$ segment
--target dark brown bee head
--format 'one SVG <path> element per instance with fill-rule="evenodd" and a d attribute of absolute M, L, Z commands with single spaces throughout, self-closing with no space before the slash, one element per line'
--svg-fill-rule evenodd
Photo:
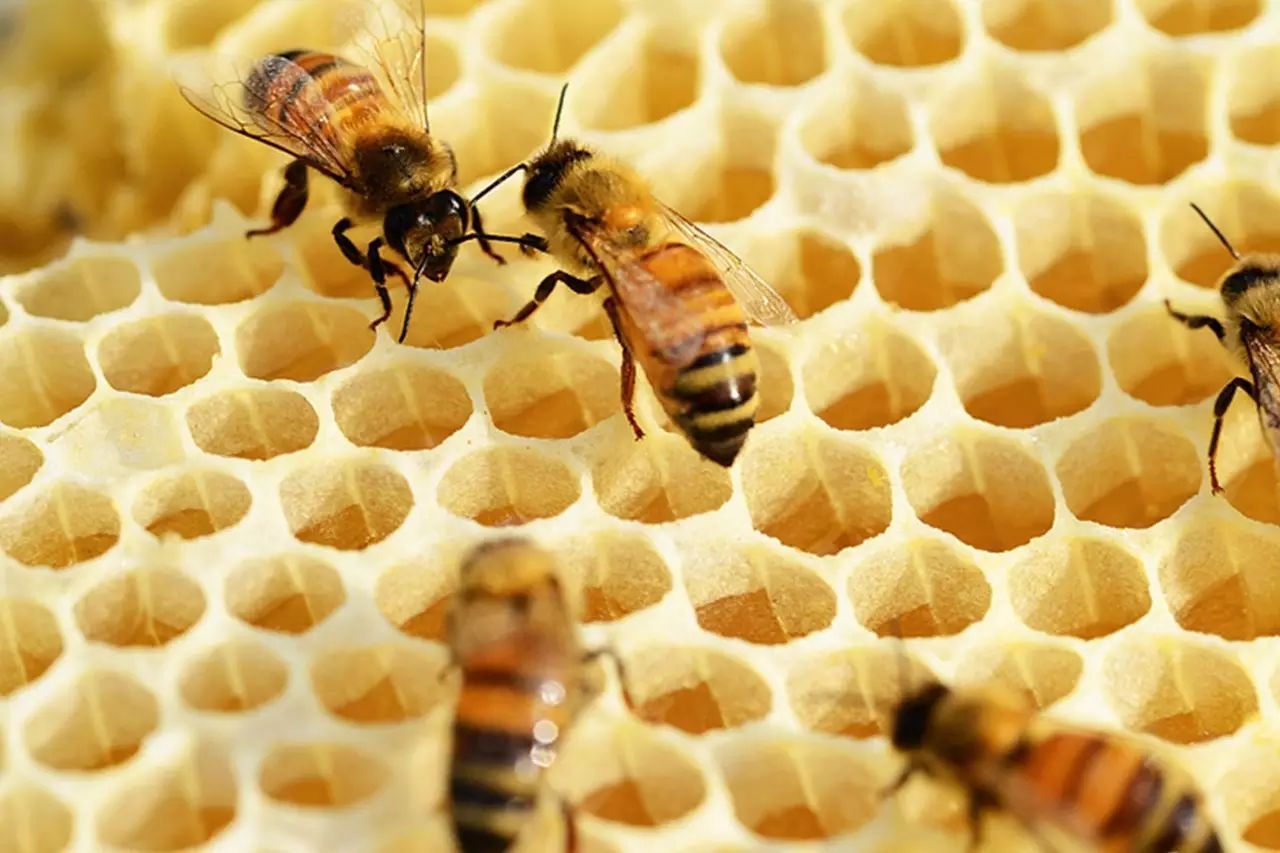
<path fill-rule="evenodd" d="M 456 257 L 460 240 L 470 225 L 470 207 L 466 200 L 452 190 L 441 190 L 420 200 L 395 206 L 387 210 L 383 228 L 388 245 L 407 259 L 429 280 L 439 282 L 446 278 Z"/>
<path fill-rule="evenodd" d="M 1220 285 L 1221 296 L 1229 307 L 1237 302 L 1254 287 L 1271 285 L 1280 280 L 1280 268 L 1274 263 L 1262 263 L 1259 258 L 1246 256 L 1242 261 L 1228 272 L 1223 278 Z"/>
<path fill-rule="evenodd" d="M 934 712 L 939 704 L 949 693 L 949 689 L 940 683 L 931 683 L 905 698 L 899 705 L 894 714 L 892 741 L 895 748 L 905 751 L 916 750 L 922 747 L 929 731 Z"/>
<path fill-rule="evenodd" d="M 553 143 L 543 152 L 535 157 L 529 164 L 525 180 L 522 199 L 527 210 L 534 211 L 541 209 L 548 201 L 564 179 L 565 174 L 571 165 L 591 157 L 592 153 L 571 139 L 565 139 Z"/>

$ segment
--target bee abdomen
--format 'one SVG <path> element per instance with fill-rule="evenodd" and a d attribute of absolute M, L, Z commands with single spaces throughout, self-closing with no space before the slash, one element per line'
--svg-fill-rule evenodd
<path fill-rule="evenodd" d="M 520 768 L 528 760 L 534 744 L 532 736 L 459 724 L 455 729 L 454 757 L 449 780 L 453 823 L 457 840 L 464 853 L 483 853 L 506 850 L 528 820 L 535 806 L 537 791 L 535 778 Z"/>
<path fill-rule="evenodd" d="M 704 354 L 680 372 L 668 394 L 680 407 L 676 414 L 676 420 L 699 453 L 726 467 L 732 464 L 745 441 L 747 434 L 753 425 L 758 403 L 755 354 L 746 343 L 735 343 L 723 349 Z"/>

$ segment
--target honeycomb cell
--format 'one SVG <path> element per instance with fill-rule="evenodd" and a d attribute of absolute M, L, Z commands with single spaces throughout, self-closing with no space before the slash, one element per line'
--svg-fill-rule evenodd
<path fill-rule="evenodd" d="M 1128 67 L 1081 90 L 1076 105 L 1080 132 L 1079 143 L 1086 165 L 1097 174 L 1139 185 L 1166 184 L 1206 157 L 1208 152 L 1205 109 L 1208 72 L 1203 64 L 1182 55 L 1149 55 L 1140 65 Z"/>
<path fill-rule="evenodd" d="M 910 337 L 894 327 L 880 321 L 865 321 L 861 328 L 847 331 L 811 355 L 802 368 L 806 398 L 812 411 L 828 425 L 840 430 L 866 430 L 893 424 L 913 414 L 929 400 L 937 370 L 930 359 Z"/>
<path fill-rule="evenodd" d="M 415 502 L 412 491 L 402 475 L 388 466 L 353 460 L 330 460 L 325 464 L 301 469 L 288 476 L 280 485 L 280 498 L 291 533 L 301 541 L 324 545 L 341 550 L 359 550 L 381 541 L 400 527 Z"/>
<path fill-rule="evenodd" d="M 34 444 L 17 434 L 0 433 L 0 503 L 29 484 L 44 463 L 43 453 Z"/>
<path fill-rule="evenodd" d="M 827 65 L 826 49 L 821 10 L 818 5 L 808 0 L 765 0 L 749 13 L 730 16 L 721 37 L 720 50 L 725 65 L 734 77 L 744 83 L 785 87 L 801 85 L 822 73 Z"/>
<path fill-rule="evenodd" d="M 1245 402 L 1237 402 L 1227 414 L 1218 450 L 1216 468 L 1225 498 L 1235 510 L 1248 517 L 1269 524 L 1280 524 L 1280 485 L 1277 481 L 1277 458 L 1270 441 L 1260 427 L 1259 418 L 1255 407 Z M 1212 422 L 1207 411 L 1204 422 L 1207 429 Z"/>
<path fill-rule="evenodd" d="M 445 282 L 420 289 L 405 345 L 429 349 L 453 349 L 479 339 L 492 332 L 494 321 L 510 318 L 517 310 L 509 289 L 494 278 L 469 278 L 460 274 L 453 274 Z M 385 327 L 398 336 L 403 321 L 404 303 L 393 296 L 393 312 Z M 542 276 L 530 274 L 526 278 L 530 297 Z M 519 290 L 521 302 L 527 298 L 525 290 Z"/>
<path fill-rule="evenodd" d="M 1241 141 L 1261 145 L 1273 145 L 1280 142 L 1280 79 L 1280 59 L 1268 44 L 1254 48 L 1240 48 L 1234 51 L 1230 60 L 1233 69 L 1228 96 L 1229 121 L 1232 134 Z"/>
<path fill-rule="evenodd" d="M 377 606 L 384 617 L 399 630 L 412 637 L 443 642 L 445 638 L 447 620 L 457 583 L 456 572 L 441 571 L 435 560 L 397 565 L 384 572 L 378 579 L 374 595 Z"/>
<path fill-rule="evenodd" d="M 368 320 L 357 311 L 332 305 L 310 302 L 295 302 L 272 305 L 261 309 L 242 323 L 235 334 L 239 366 L 248 377 L 259 379 L 289 379 L 302 382 L 314 380 L 325 374 L 356 362 L 368 352 L 374 343 L 374 334 L 368 327 Z"/>
<path fill-rule="evenodd" d="M 54 663 L 63 652 L 63 643 L 56 617 L 40 603 L 34 600 L 19 598 L 2 598 L 0 602 L 0 696 L 6 696 L 40 678 Z"/>
<path fill-rule="evenodd" d="M 1150 609 L 1151 599 L 1142 562 L 1123 547 L 1100 539 L 1074 538 L 1032 547 L 1032 552 L 1009 569 L 1010 602 L 1021 620 L 1031 628 L 1045 633 L 1091 639 L 1109 634 L 1140 619 Z"/>
<path fill-rule="evenodd" d="M 152 270 L 158 287 L 165 299 L 189 304 L 216 305 L 243 301 L 266 291 L 279 279 L 283 271 L 283 260 L 273 248 L 262 240 L 247 240 L 237 237 L 229 240 L 186 244 L 162 254 L 153 261 Z"/>
<path fill-rule="evenodd" d="M 239 565 L 226 579 L 225 602 L 228 611 L 237 618 L 254 627 L 289 634 L 303 633 L 320 623 L 344 603 L 346 592 L 339 575 L 328 563 L 304 554 L 282 554 L 271 557 L 249 560 Z"/>
<path fill-rule="evenodd" d="M 634 724 L 609 730 L 576 730 L 573 754 L 592 757 L 590 762 L 579 764 L 575 778 L 566 781 L 567 794 L 579 810 L 605 820 L 636 827 L 659 826 L 673 822 L 697 808 L 706 796 L 706 785 L 699 771 L 680 750 L 651 734 L 644 728 Z"/>
<path fill-rule="evenodd" d="M 616 517 L 652 524 L 659 524 L 718 509 L 731 497 L 732 487 L 727 472 L 721 467 L 698 456 L 684 439 L 650 433 L 643 441 L 628 441 L 625 447 L 610 446 L 610 452 L 597 458 L 592 467 L 592 481 L 596 501 L 604 511 Z M 630 430 L 620 426 L 619 431 L 625 430 L 629 440 Z"/>
<path fill-rule="evenodd" d="M 986 643 L 970 650 L 955 669 L 954 682 L 956 686 L 978 688 L 994 685 L 1019 697 L 1031 708 L 1043 710 L 1072 693 L 1078 683 L 1083 670 L 1083 662 L 1079 654 L 1069 648 L 1041 643 L 1000 641 Z"/>
<path fill-rule="evenodd" d="M 45 426 L 80 406 L 95 391 L 96 381 L 85 357 L 82 343 L 76 335 L 39 327 L 29 327 L 22 331 L 0 331 L 0 422 L 15 428 L 24 428 Z"/>
<path fill-rule="evenodd" d="M 271 387 L 246 386 L 221 391 L 194 403 L 186 412 L 186 422 L 196 445 L 206 453 L 241 459 L 264 460 L 305 449 L 315 440 L 319 427 L 317 414 L 306 398 L 294 391 Z"/>
<path fill-rule="evenodd" d="M 193 539 L 207 536 L 235 525 L 248 513 L 253 498 L 248 489 L 238 478 L 216 471 L 193 471 L 179 476 L 165 478 L 149 486 L 135 502 L 132 515 L 135 521 L 157 537 L 174 534 L 184 539 Z"/>
<path fill-rule="evenodd" d="M 897 92 L 878 86 L 869 79 L 846 80 L 804 111 L 799 127 L 800 141 L 806 152 L 818 162 L 844 170 L 867 170 L 895 159 L 909 152 L 916 144 L 905 100 Z"/>
<path fill-rule="evenodd" d="M 1280 783 L 1271 755 L 1272 747 L 1264 741 L 1261 749 L 1246 747 L 1243 755 L 1233 768 L 1216 782 L 1235 794 L 1229 801 L 1231 819 L 1239 826 L 1243 842 L 1268 851 L 1280 849 Z"/>
<path fill-rule="evenodd" d="M 579 499 L 580 489 L 577 479 L 565 465 L 556 459 L 530 449 L 510 447 L 495 447 L 462 457 L 445 472 L 436 491 L 439 505 L 458 516 L 471 519 L 485 526 L 521 525 L 536 519 L 555 517 Z"/>
<path fill-rule="evenodd" d="M 873 818 L 882 798 L 877 786 L 885 782 L 883 770 L 850 749 L 827 741 L 791 739 L 787 741 L 761 740 L 726 743 L 716 751 L 738 821 L 757 835 L 772 841 L 802 841 L 829 838 L 850 832 Z"/>
<path fill-rule="evenodd" d="M 363 371 L 349 380 L 335 391 L 332 398 L 333 413 L 340 430 L 355 446 L 380 447 L 396 450 L 424 450 L 438 446 L 464 425 L 472 414 L 472 405 L 465 386 L 451 375 L 440 370 L 407 362 L 375 370 Z"/>
<path fill-rule="evenodd" d="M 1026 428 L 1078 413 L 1089 407 L 1101 393 L 1101 368 L 1089 339 L 1075 323 L 1049 314 L 1017 309 L 1005 304 L 997 312 L 977 314 L 947 326 L 940 334 L 939 344 L 951 366 L 959 395 L 966 411 L 975 418 L 1000 426 Z"/>
<path fill-rule="evenodd" d="M 759 363 L 759 407 L 755 416 L 755 424 L 764 423 L 788 411 L 791 407 L 794 389 L 790 368 L 786 355 L 769 345 L 757 342 L 753 343 Z"/>
<path fill-rule="evenodd" d="M 141 290 L 141 279 L 135 264 L 125 258 L 102 257 L 86 257 L 47 268 L 16 293 L 17 300 L 31 315 L 61 320 L 83 322 L 97 316 L 124 308 L 134 302 Z"/>
<path fill-rule="evenodd" d="M 74 815 L 68 807 L 44 789 L 28 783 L 19 783 L 10 787 L 0 798 L 0 848 L 18 853 L 53 853 L 68 848 L 74 829 Z"/>
<path fill-rule="evenodd" d="M 568 0 L 523 0 L 501 16 L 490 38 L 490 53 L 510 67 L 550 74 L 562 74 L 572 68 L 584 54 L 603 39 L 622 20 L 624 9 L 618 0 L 606 0 L 585 5 Z"/>
<path fill-rule="evenodd" d="M 765 204 L 774 195 L 775 185 L 773 173 L 768 169 L 754 165 L 723 162 L 716 165 L 710 172 L 701 174 L 695 188 L 701 192 L 699 200 L 681 211 L 690 219 L 700 223 L 725 223 L 743 220 Z"/>
<path fill-rule="evenodd" d="M 571 577 L 576 577 L 579 594 L 579 618 L 586 623 L 614 621 L 654 605 L 663 599 L 672 589 L 672 576 L 664 560 L 644 535 L 619 532 L 600 532 L 562 544 L 557 550 L 561 567 Z"/>
<path fill-rule="evenodd" d="M 701 628 L 712 633 L 761 645 L 780 645 L 827 627 L 835 617 L 836 603 L 834 592 L 824 580 L 801 564 L 787 557 L 764 549 L 734 550 L 723 547 L 713 551 L 703 550 L 686 549 L 682 574 L 687 594 Z"/>
<path fill-rule="evenodd" d="M 201 587 L 182 572 L 171 569 L 138 569 L 96 585 L 75 604 L 74 613 L 77 625 L 87 640 L 115 646 L 159 647 L 183 634 L 201 618 L 205 609 L 205 599 Z"/>
<path fill-rule="evenodd" d="M 459 184 L 464 186 L 486 176 L 494 175 L 527 158 L 547 143 L 556 104 L 552 94 L 540 86 L 508 78 L 500 85 L 490 84 L 470 99 L 464 110 L 450 126 L 458 129 L 450 133 L 450 142 L 458 152 Z M 531 40 L 521 37 L 511 41 L 528 45 L 534 50 L 542 49 Z M 533 2 L 552 2 L 564 6 L 571 5 L 572 0 L 533 0 Z M 593 10 L 605 9 L 610 3 L 593 4 Z M 437 290 L 437 285 L 424 289 Z"/>
<path fill-rule="evenodd" d="M 1201 484 L 1200 459 L 1193 445 L 1181 432 L 1158 421 L 1136 417 L 1116 417 L 1092 428 L 1078 436 L 1059 459 L 1056 469 L 1068 507 L 1077 518 L 1119 528 L 1146 528 L 1171 515 L 1197 492 Z"/>
<path fill-rule="evenodd" d="M 1113 20 L 1112 0 L 1083 0 L 1072 4 L 1069 8 L 1054 0 L 984 0 L 982 7 L 983 24 L 989 33 L 1003 44 L 1015 50 L 1052 52 L 1067 50 L 1078 45 L 1109 26 Z"/>
<path fill-rule="evenodd" d="M 1217 394 L 1234 373 L 1228 352 L 1211 333 L 1189 329 L 1171 318 L 1161 305 L 1129 315 L 1114 326 L 1108 339 L 1108 358 L 1118 384 L 1130 396 L 1155 406 L 1179 406 L 1199 402 Z M 1198 313 L 1199 309 L 1188 304 L 1174 307 Z"/>
<path fill-rule="evenodd" d="M 855 48 L 874 63 L 893 66 L 908 67 L 934 65 L 950 61 L 960 55 L 964 44 L 964 26 L 952 0 L 902 0 L 892 3 L 883 3 L 876 0 L 854 0 L 845 9 L 843 21 L 847 35 Z"/>
<path fill-rule="evenodd" d="M 165 12 L 161 30 L 166 44 L 175 49 L 198 47 L 211 44 L 221 32 L 251 11 L 262 0 L 234 0 L 212 5 L 189 1 L 170 4 L 162 8 Z"/>
<path fill-rule="evenodd" d="M 892 712 L 912 686 L 933 680 L 932 674 L 922 665 L 907 654 L 896 637 L 889 647 L 852 647 L 809 659 L 789 668 L 787 685 L 792 707 L 802 724 L 816 731 L 857 738 L 886 735 L 892 730 Z"/>
<path fill-rule="evenodd" d="M 1160 566 L 1161 586 L 1175 619 L 1186 630 L 1215 634 L 1231 640 L 1247 640 L 1280 634 L 1280 588 L 1277 584 L 1274 568 L 1280 542 L 1274 535 L 1235 525 L 1204 520 L 1192 523 L 1179 532 L 1174 547 Z"/>
<path fill-rule="evenodd" d="M 878 291 L 885 300 L 901 308 L 918 311 L 931 311 L 949 307 L 988 289 L 1002 270 L 1002 254 L 997 237 L 980 209 L 959 194 L 941 192 L 931 202 L 931 216 L 922 226 L 921 231 L 903 241 L 877 247 L 872 258 L 872 277 Z"/>
<path fill-rule="evenodd" d="M 537 438 L 568 438 L 621 411 L 618 373 L 611 365 L 580 346 L 544 346 L 533 352 L 518 348 L 499 359 L 484 376 L 485 401 L 494 426 L 508 434 Z"/>
<path fill-rule="evenodd" d="M 389 771 L 377 758 L 351 746 L 338 743 L 285 743 L 276 746 L 263 758 L 257 782 L 264 794 L 271 799 L 286 804 L 307 808 L 340 808 L 352 806 L 375 795 L 388 781 Z"/>
<path fill-rule="evenodd" d="M 1032 180 L 1056 169 L 1060 147 L 1052 108 L 1044 95 L 1006 69 L 964 82 L 951 89 L 939 103 L 930 119 L 930 131 L 943 163 L 981 181 L 999 184 Z"/>
<path fill-rule="evenodd" d="M 62 568 L 92 559 L 111 550 L 119 539 L 120 521 L 110 498 L 72 483 L 56 483 L 0 518 L 0 545 L 11 557 L 28 566 Z"/>
<path fill-rule="evenodd" d="M 1138 292 L 1148 277 L 1147 248 L 1142 226 L 1132 209 L 1111 196 L 1076 191 L 1037 194 L 1020 204 L 1014 217 L 1020 270 L 1034 292 L 1066 308 L 1091 313 L 1108 313 L 1128 303 Z"/>
<path fill-rule="evenodd" d="M 1260 185 L 1236 181 L 1198 189 L 1191 200 L 1199 205 L 1241 254 L 1280 251 L 1280 199 Z M 1170 206 L 1163 220 L 1161 231 L 1161 248 L 1179 277 L 1193 284 L 1208 288 L 1214 287 L 1235 261 L 1187 202 Z"/>
<path fill-rule="evenodd" d="M 1231 734 L 1257 713 L 1257 698 L 1251 680 L 1231 653 L 1183 639 L 1144 636 L 1131 638 L 1112 648 L 1104 662 L 1103 673 L 1108 702 L 1127 727 L 1177 743 L 1198 743 Z"/>
<path fill-rule="evenodd" d="M 586 88 L 575 97 L 576 115 L 581 125 L 592 130 L 615 131 L 656 123 L 690 106 L 697 100 L 700 77 L 700 60 L 697 54 L 678 49 L 655 32 L 649 32 L 639 38 L 629 40 L 612 48 L 607 62 L 602 62 Z"/>
<path fill-rule="evenodd" d="M 451 665 L 440 656 L 402 643 L 336 650 L 317 657 L 311 665 L 311 685 L 322 705 L 332 714 L 348 722 L 363 724 L 395 723 L 423 716 L 440 698 L 444 684 L 441 674 Z"/>
<path fill-rule="evenodd" d="M 745 248 L 744 257 L 782 296 L 800 318 L 808 318 L 850 297 L 862 276 L 860 265 L 850 249 L 842 240 L 812 228 L 772 230 L 754 238 Z"/>
<path fill-rule="evenodd" d="M 776 434 L 756 438 L 748 447 L 741 464 L 742 480 L 754 528 L 789 546 L 819 555 L 834 554 L 882 533 L 889 525 L 892 514 L 889 475 L 875 455 L 844 437 L 808 432 L 804 434 Z"/>
<path fill-rule="evenodd" d="M 1048 531 L 1054 520 L 1054 501 L 1046 474 L 1037 459 L 1016 442 L 989 433 L 965 430 L 932 441 L 909 454 L 901 470 L 907 496 L 918 517 L 930 526 L 943 530 L 972 546 L 987 551 L 1006 551 L 1024 544 Z"/>
<path fill-rule="evenodd" d="M 702 734 L 711 730 L 733 728 L 763 717 L 770 709 L 772 700 L 768 686 L 750 666 L 728 655 L 708 650 L 673 647 L 649 646 L 627 659 L 625 667 L 627 698 L 635 714 L 642 720 L 669 725 L 692 734 Z"/>
<path fill-rule="evenodd" d="M 220 351 L 217 335 L 208 321 L 199 316 L 186 314 L 169 314 L 154 316 L 114 328 L 101 342 L 98 353 L 98 361 L 109 384 L 117 390 L 158 397 L 172 393 L 197 381 L 209 372 L 214 358 Z"/>
<path fill-rule="evenodd" d="M 1172 36 L 1186 36 L 1205 33 L 1239 29 L 1251 23 L 1261 12 L 1259 0 L 1136 0 L 1136 4 L 1143 15 L 1153 27 Z"/>
<path fill-rule="evenodd" d="M 49 768 L 64 771 L 96 771 L 125 762 L 137 752 L 143 741 L 156 727 L 158 720 L 158 706 L 155 698 L 144 686 L 124 674 L 104 670 L 83 674 L 73 685 L 61 690 L 38 711 L 30 716 L 25 728 L 25 743 L 32 758 Z"/>
<path fill-rule="evenodd" d="M 959 552 L 944 543 L 928 539 L 916 539 L 901 545 L 884 548 L 858 563 L 849 581 L 848 592 L 854 613 L 860 623 L 879 635 L 897 638 L 910 637 L 945 636 L 955 634 L 983 618 L 990 606 L 991 589 L 980 569 Z"/>
<path fill-rule="evenodd" d="M 178 688 L 183 701 L 190 707 L 200 711 L 231 714 L 253 710 L 272 701 L 283 693 L 288 679 L 288 668 L 273 651 L 258 642 L 231 640 L 211 649 L 187 662 L 180 676 Z"/>

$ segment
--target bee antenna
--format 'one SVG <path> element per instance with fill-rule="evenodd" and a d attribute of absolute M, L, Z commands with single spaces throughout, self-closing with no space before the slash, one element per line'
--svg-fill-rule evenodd
<path fill-rule="evenodd" d="M 1196 203 L 1192 202 L 1190 205 L 1211 230 L 1235 260 L 1239 260 L 1240 256 L 1222 232 Z"/>
<path fill-rule="evenodd" d="M 559 97 L 552 130 L 550 144 L 554 144 L 558 135 L 558 130 L 560 123 L 568 86 L 567 81 L 562 87 Z"/>

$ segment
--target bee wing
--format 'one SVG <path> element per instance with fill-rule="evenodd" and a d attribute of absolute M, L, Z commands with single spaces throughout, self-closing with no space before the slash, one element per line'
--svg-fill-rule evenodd
<path fill-rule="evenodd" d="M 661 203 L 660 208 L 667 222 L 695 247 L 704 252 L 718 269 L 726 285 L 739 302 L 750 319 L 760 325 L 782 325 L 797 322 L 798 318 L 786 301 L 741 258 L 672 208 Z"/>
<path fill-rule="evenodd" d="M 340 17 L 344 31 L 357 33 L 350 43 L 351 59 L 371 72 L 393 106 L 398 109 L 416 125 L 429 132 L 429 120 L 427 110 L 427 57 L 426 53 L 425 8 L 421 0 L 350 0 L 345 15 Z"/>
<path fill-rule="evenodd" d="M 1274 332 L 1249 324 L 1243 324 L 1242 335 L 1248 356 L 1262 422 L 1268 434 L 1268 438 L 1273 447 L 1280 451 L 1280 340 Z"/>
<path fill-rule="evenodd" d="M 290 104 L 290 122 L 279 122 L 266 115 L 282 95 L 271 91 L 269 80 L 281 73 L 306 73 L 288 58 L 272 55 L 246 67 L 230 64 L 215 70 L 191 65 L 178 67 L 179 92 L 195 109 L 227 129 L 303 160 L 311 167 L 348 188 L 353 183 L 353 172 L 346 159 L 343 146 L 337 134 L 334 114 L 331 107 L 320 98 L 297 97 Z"/>

